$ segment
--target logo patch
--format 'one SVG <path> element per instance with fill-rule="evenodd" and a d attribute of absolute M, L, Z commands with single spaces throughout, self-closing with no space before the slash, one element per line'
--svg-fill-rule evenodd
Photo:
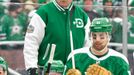
<path fill-rule="evenodd" d="M 12 35 L 16 34 L 20 34 L 20 33 L 22 29 L 19 25 L 14 25 L 12 28 L 12 34 L 11 32 Z"/>
<path fill-rule="evenodd" d="M 84 24 L 82 19 L 78 18 L 77 17 L 73 23 L 75 25 L 76 25 L 77 28 L 83 28 Z"/>
<path fill-rule="evenodd" d="M 27 29 L 28 34 L 29 33 L 33 33 L 34 29 L 35 28 L 31 25 L 29 25 Z"/>

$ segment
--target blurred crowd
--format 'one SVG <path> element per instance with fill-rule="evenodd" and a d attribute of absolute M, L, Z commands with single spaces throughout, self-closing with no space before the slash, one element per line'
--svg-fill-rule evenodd
<path fill-rule="evenodd" d="M 28 24 L 30 19 L 34 14 L 38 8 L 38 7 L 51 1 L 53 0 L 0 0 L 0 41 L 23 41 L 24 39 L 25 34 L 27 27 Z M 96 17 L 107 17 L 112 20 L 113 26 L 113 31 L 112 38 L 111 42 L 115 42 L 120 43 L 122 42 L 122 27 L 123 15 L 122 13 L 124 8 L 122 6 L 122 0 L 74 0 L 74 3 L 82 8 L 88 15 L 91 21 Z M 128 43 L 134 43 L 132 40 L 134 36 L 134 30 L 132 24 L 133 26 L 134 22 L 132 21 L 134 18 L 134 7 L 133 9 L 134 4 L 134 0 L 128 0 L 127 3 L 128 10 L 128 14 L 127 19 L 128 17 L 128 39 Z M 1 48 L 8 48 L 12 47 L 16 48 L 15 44 L 14 46 L 10 45 L 11 46 L 9 46 L 5 46 Z M 20 47 L 22 46 L 18 46 L 16 47 Z"/>

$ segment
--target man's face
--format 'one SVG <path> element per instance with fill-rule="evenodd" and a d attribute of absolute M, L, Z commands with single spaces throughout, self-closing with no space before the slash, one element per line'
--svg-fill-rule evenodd
<path fill-rule="evenodd" d="M 111 5 L 112 7 L 112 2 L 107 2 L 104 4 L 106 7 L 104 9 L 109 12 L 112 12 L 113 7 L 112 9 Z"/>
<path fill-rule="evenodd" d="M 19 15 L 18 14 L 17 10 L 13 11 L 11 11 L 10 14 L 12 16 L 15 18 Z"/>
<path fill-rule="evenodd" d="M 84 5 L 92 5 L 93 3 L 93 1 L 91 0 L 84 0 Z"/>
<path fill-rule="evenodd" d="M 57 0 L 57 3 L 62 7 L 67 7 L 71 2 L 72 4 L 72 0 Z"/>
<path fill-rule="evenodd" d="M 87 10 L 91 10 L 93 3 L 93 1 L 91 0 L 84 0 L 84 5 L 85 5 L 84 9 Z"/>
<path fill-rule="evenodd" d="M 109 37 L 108 33 L 104 32 L 93 32 L 92 34 L 91 32 L 91 37 L 93 41 L 92 45 L 93 43 L 93 48 L 99 51 L 100 51 L 106 47 L 108 42 L 109 42 L 109 40 L 108 35 Z"/>

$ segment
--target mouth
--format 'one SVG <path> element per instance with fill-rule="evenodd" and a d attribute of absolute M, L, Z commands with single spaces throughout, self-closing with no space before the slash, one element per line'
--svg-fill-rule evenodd
<path fill-rule="evenodd" d="M 95 45 L 96 48 L 100 48 L 102 46 L 100 45 Z"/>
<path fill-rule="evenodd" d="M 101 43 L 95 43 L 95 45 L 101 45 Z"/>
<path fill-rule="evenodd" d="M 102 44 L 98 44 L 98 43 L 93 46 L 98 50 L 102 49 Z"/>

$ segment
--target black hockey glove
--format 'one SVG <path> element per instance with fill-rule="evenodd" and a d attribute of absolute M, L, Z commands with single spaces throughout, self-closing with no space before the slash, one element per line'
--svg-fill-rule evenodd
<path fill-rule="evenodd" d="M 37 70 L 37 68 L 31 68 L 26 71 L 28 71 L 28 75 L 38 75 Z"/>

